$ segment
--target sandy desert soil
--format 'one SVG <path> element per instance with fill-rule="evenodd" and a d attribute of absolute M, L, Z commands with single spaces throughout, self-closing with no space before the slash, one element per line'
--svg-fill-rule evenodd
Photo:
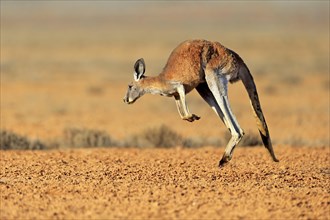
<path fill-rule="evenodd" d="M 221 169 L 217 168 L 217 162 L 224 149 L 207 147 L 196 149 L 100 149 L 33 152 L 11 151 L 2 152 L 0 180 L 1 198 L 1 219 L 131 219 L 256 219 L 329 219 L 330 185 L 329 148 L 283 147 L 276 149 L 281 162 L 273 163 L 263 147 L 247 148 L 238 148 L 231 163 Z"/>

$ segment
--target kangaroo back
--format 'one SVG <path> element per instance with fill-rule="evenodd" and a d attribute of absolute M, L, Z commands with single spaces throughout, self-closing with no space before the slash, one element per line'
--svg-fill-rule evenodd
<path fill-rule="evenodd" d="M 244 85 L 249 96 L 251 105 L 260 135 L 262 139 L 264 146 L 266 147 L 274 161 L 277 162 L 279 161 L 276 157 L 273 149 L 268 129 L 265 118 L 262 111 L 258 95 L 256 86 L 254 82 L 254 80 L 247 66 L 241 58 L 235 53 L 234 54 L 234 55 L 238 61 L 239 65 L 238 75 L 231 80 L 234 82 L 240 79 Z"/>

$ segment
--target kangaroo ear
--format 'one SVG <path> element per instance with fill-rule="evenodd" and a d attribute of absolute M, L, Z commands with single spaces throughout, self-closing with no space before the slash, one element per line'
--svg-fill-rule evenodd
<path fill-rule="evenodd" d="M 134 76 L 135 81 L 139 81 L 143 76 L 145 72 L 145 63 L 142 57 L 141 59 L 137 60 L 134 66 L 134 71 L 135 69 Z"/>

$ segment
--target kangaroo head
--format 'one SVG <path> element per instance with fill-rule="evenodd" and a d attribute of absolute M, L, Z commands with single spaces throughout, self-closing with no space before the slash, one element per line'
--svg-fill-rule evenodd
<path fill-rule="evenodd" d="M 145 63 L 142 57 L 141 59 L 137 60 L 134 66 L 134 81 L 132 82 L 128 85 L 128 89 L 126 95 L 123 100 L 124 100 L 125 103 L 130 104 L 134 103 L 135 101 L 143 95 L 145 94 L 145 92 L 142 86 L 142 82 L 144 77 L 145 69 Z"/>

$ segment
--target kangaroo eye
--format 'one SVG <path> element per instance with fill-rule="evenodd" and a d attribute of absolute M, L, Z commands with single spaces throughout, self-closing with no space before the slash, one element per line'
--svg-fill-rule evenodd
<path fill-rule="evenodd" d="M 131 89 L 132 87 L 132 85 L 128 85 L 128 88 Z"/>

